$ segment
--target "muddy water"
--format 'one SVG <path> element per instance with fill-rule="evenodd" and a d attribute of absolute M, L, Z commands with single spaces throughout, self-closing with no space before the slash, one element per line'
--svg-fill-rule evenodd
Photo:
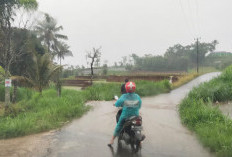
<path fill-rule="evenodd" d="M 67 125 L 60 130 L 48 136 L 44 135 L 37 135 L 26 137 L 19 139 L 0 141 L 0 151 L 3 156 L 33 156 L 38 157 L 42 156 L 51 157 L 131 157 L 155 157 L 153 156 L 162 157 L 208 157 L 213 155 L 200 145 L 195 135 L 182 126 L 178 114 L 177 104 L 181 101 L 192 88 L 202 82 L 207 81 L 218 75 L 220 73 L 211 73 L 202 76 L 179 88 L 169 93 L 153 97 L 147 97 L 142 99 L 142 105 L 141 114 L 143 118 L 144 133 L 146 134 L 146 140 L 144 141 L 142 150 L 137 154 L 132 154 L 129 146 L 125 146 L 122 151 L 118 152 L 117 149 L 116 140 L 112 150 L 106 146 L 111 137 L 116 124 L 115 120 L 116 108 L 112 106 L 113 102 L 103 102 L 105 101 L 97 102 L 90 102 L 89 104 L 93 106 L 93 109 L 81 118 Z M 38 149 L 41 145 L 43 147 L 37 151 L 34 151 L 37 146 Z M 19 153 L 23 151 L 23 155 Z"/>

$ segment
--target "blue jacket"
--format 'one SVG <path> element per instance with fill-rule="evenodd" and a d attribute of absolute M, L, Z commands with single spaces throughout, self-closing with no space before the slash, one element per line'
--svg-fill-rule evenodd
<path fill-rule="evenodd" d="M 114 132 L 114 136 L 118 136 L 122 128 L 124 119 L 128 118 L 132 116 L 138 116 L 139 114 L 139 109 L 141 108 L 141 104 L 142 102 L 140 96 L 135 93 L 128 93 L 124 94 L 119 98 L 115 104 L 116 107 L 122 107 L 122 112 L 119 120 L 117 124 Z"/>

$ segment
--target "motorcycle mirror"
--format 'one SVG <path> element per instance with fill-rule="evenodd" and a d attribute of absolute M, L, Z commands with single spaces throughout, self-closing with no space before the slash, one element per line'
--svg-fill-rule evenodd
<path fill-rule="evenodd" d="M 118 100 L 118 96 L 116 94 L 114 97 L 115 100 Z"/>

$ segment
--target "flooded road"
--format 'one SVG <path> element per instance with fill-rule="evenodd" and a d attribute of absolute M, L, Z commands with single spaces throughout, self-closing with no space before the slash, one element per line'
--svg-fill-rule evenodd
<path fill-rule="evenodd" d="M 189 131 L 181 124 L 177 106 L 180 102 L 193 87 L 196 86 L 202 82 L 207 81 L 220 74 L 218 73 L 211 73 L 198 77 L 198 78 L 179 88 L 174 90 L 167 94 L 163 94 L 153 97 L 147 97 L 142 99 L 142 104 L 141 113 L 143 120 L 144 133 L 146 137 L 141 150 L 138 154 L 132 154 L 129 146 L 124 148 L 122 151 L 118 152 L 116 139 L 112 149 L 106 146 L 111 138 L 114 128 L 116 124 L 115 117 L 117 109 L 111 105 L 115 102 L 113 101 L 89 102 L 89 104 L 95 107 L 81 118 L 76 120 L 62 128 L 61 130 L 57 131 L 44 140 L 44 143 L 48 143 L 50 144 L 40 151 L 47 152 L 41 156 L 52 157 L 133 157 L 191 157 L 205 157 L 214 156 L 201 146 L 194 134 Z M 8 147 L 13 151 L 15 146 L 6 145 L 7 141 L 6 139 L 2 145 L 2 141 L 0 141 L 0 152 L 4 152 L 4 147 Z M 30 156 L 39 157 L 42 155 L 35 153 Z M 41 142 L 39 146 L 43 145 Z"/>

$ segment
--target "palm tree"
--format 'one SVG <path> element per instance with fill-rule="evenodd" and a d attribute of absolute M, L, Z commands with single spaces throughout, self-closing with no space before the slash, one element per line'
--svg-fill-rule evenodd
<path fill-rule="evenodd" d="M 47 47 L 48 51 L 48 53 L 51 53 L 51 49 L 56 50 L 57 48 L 57 44 L 59 41 L 57 40 L 62 39 L 66 40 L 69 38 L 65 35 L 59 34 L 60 31 L 64 29 L 63 28 L 62 26 L 57 26 L 57 24 L 56 20 L 47 14 L 45 14 L 45 19 L 43 21 L 39 22 L 35 29 L 39 37 L 44 43 Z"/>
<path fill-rule="evenodd" d="M 54 56 L 58 56 L 57 57 L 60 62 L 60 67 L 61 65 L 61 59 L 64 59 L 65 56 L 73 56 L 72 52 L 68 49 L 70 48 L 66 43 L 62 42 L 58 42 L 57 45 L 54 55 Z"/>
<path fill-rule="evenodd" d="M 73 56 L 72 52 L 69 50 L 69 46 L 66 43 L 62 42 L 57 42 L 57 47 L 56 47 L 54 56 L 58 56 L 57 57 L 60 62 L 60 67 L 61 65 L 61 59 L 64 59 L 64 56 Z M 60 80 L 60 76 L 62 72 L 62 69 L 60 69 L 59 76 L 57 80 L 57 94 L 60 98 L 61 94 L 61 91 L 62 81 Z"/>
<path fill-rule="evenodd" d="M 11 79 L 21 81 L 25 81 L 34 88 L 39 91 L 42 96 L 42 90 L 49 85 L 49 82 L 54 76 L 59 74 L 59 69 L 60 71 L 61 67 L 57 65 L 54 65 L 50 58 L 51 58 L 49 54 L 39 55 L 41 54 L 34 54 L 33 61 L 34 62 L 28 71 L 26 75 L 27 76 L 15 76 Z"/>

